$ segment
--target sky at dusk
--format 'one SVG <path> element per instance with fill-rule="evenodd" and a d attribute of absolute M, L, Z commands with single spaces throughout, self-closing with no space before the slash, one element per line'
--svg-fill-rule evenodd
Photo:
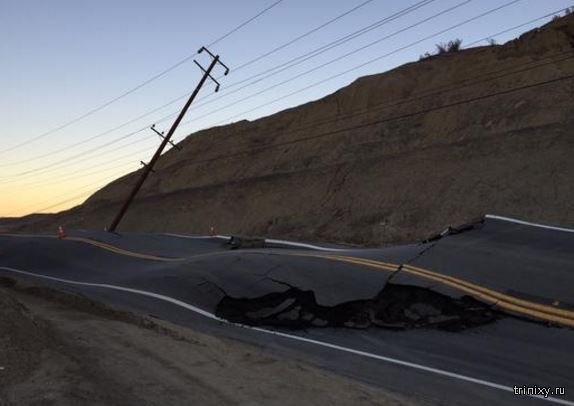
<path fill-rule="evenodd" d="M 197 130 L 245 119 L 251 120 L 325 96 L 361 76 L 385 71 L 418 58 L 437 43 L 460 37 L 465 45 L 487 45 L 486 41 L 474 42 L 574 4 L 572 0 L 438 0 L 422 2 L 418 0 L 282 0 L 248 24 L 230 32 L 278 0 L 220 0 L 202 1 L 98 0 L 0 0 L 0 124 L 0 216 L 18 216 L 34 212 L 56 212 L 79 204 L 93 192 L 114 179 L 139 167 L 139 162 L 149 160 L 160 140 L 148 127 L 155 122 L 160 130 L 167 130 L 202 74 L 192 58 L 207 66 L 210 61 L 206 54 L 195 55 L 199 47 L 216 42 L 211 47 L 231 69 L 231 74 L 220 79 L 222 89 L 216 94 L 212 85 L 205 86 L 173 138 L 176 142 Z M 420 8 L 343 43 L 333 42 L 420 2 Z M 551 20 L 547 17 L 493 38 L 502 43 Z M 411 46 L 415 42 L 504 4 L 510 5 L 489 15 Z M 255 76 L 283 64 L 287 68 L 260 76 Z M 312 52 L 330 44 L 330 48 L 318 55 Z M 293 65 L 286 64 L 304 55 L 308 57 Z M 178 64 L 155 80 L 149 79 Z M 347 12 L 344 16 L 331 23 L 327 22 Z M 224 73 L 218 67 L 216 77 Z"/>

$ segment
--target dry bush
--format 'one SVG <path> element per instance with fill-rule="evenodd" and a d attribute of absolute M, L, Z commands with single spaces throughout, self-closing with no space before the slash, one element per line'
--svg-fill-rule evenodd
<path fill-rule="evenodd" d="M 427 52 L 424 54 L 420 55 L 419 60 L 423 60 L 431 57 L 435 55 L 440 55 L 444 54 L 453 53 L 460 51 L 461 49 L 462 40 L 457 38 L 446 43 L 442 43 L 436 44 L 436 53 L 434 54 Z"/>
<path fill-rule="evenodd" d="M 443 54 L 456 52 L 460 51 L 461 47 L 462 41 L 461 39 L 454 39 L 456 40 L 452 40 L 447 43 L 441 43 L 436 45 L 437 53 L 438 55 Z"/>

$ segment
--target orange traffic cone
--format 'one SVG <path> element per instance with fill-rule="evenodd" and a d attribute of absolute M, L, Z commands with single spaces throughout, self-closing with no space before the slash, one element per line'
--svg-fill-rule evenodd
<path fill-rule="evenodd" d="M 58 229 L 58 237 L 61 241 L 62 240 L 66 237 L 66 235 L 62 226 L 59 226 Z"/>

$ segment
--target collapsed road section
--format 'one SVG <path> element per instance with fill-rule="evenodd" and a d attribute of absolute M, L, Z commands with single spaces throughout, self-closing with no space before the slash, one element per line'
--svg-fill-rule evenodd
<path fill-rule="evenodd" d="M 302 329 L 310 327 L 341 327 L 363 329 L 373 326 L 399 330 L 417 328 L 435 328 L 448 331 L 459 331 L 493 322 L 501 315 L 487 305 L 467 296 L 457 299 L 425 288 L 388 283 L 373 299 L 349 301 L 333 306 L 326 306 L 318 304 L 313 291 L 290 287 L 283 292 L 267 294 L 256 298 L 237 298 L 226 296 L 217 304 L 216 315 L 232 322 L 254 326 L 275 326 L 293 329 Z"/>
<path fill-rule="evenodd" d="M 235 322 L 251 325 L 270 325 L 296 329 L 314 326 L 325 327 L 367 328 L 371 326 L 399 329 L 427 327 L 456 331 L 492 322 L 506 314 L 545 323 L 552 326 L 574 327 L 574 306 L 571 296 L 574 273 L 574 257 L 572 248 L 574 241 L 574 229 L 537 225 L 495 216 L 487 216 L 476 221 L 457 227 L 450 227 L 435 237 L 416 245 L 370 250 L 358 250 L 348 255 L 312 255 L 308 256 L 360 265 L 392 273 L 376 294 L 366 299 L 342 300 L 331 306 L 324 305 L 317 297 L 323 286 L 315 290 L 304 284 L 289 284 L 286 280 L 275 277 L 274 282 L 287 286 L 288 290 L 252 297 L 226 295 L 217 306 L 217 315 Z M 364 278 L 363 284 L 373 283 L 372 276 L 351 271 L 345 278 Z"/>

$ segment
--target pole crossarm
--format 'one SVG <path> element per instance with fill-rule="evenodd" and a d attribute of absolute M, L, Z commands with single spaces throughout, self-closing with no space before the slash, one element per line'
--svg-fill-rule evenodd
<path fill-rule="evenodd" d="M 160 132 L 155 128 L 155 124 L 154 124 L 149 128 L 153 131 L 162 139 L 165 139 L 164 132 Z M 168 140 L 168 143 L 178 150 L 181 150 L 181 147 L 170 140 Z"/>
<path fill-rule="evenodd" d="M 220 83 L 214 78 L 209 73 L 208 76 L 216 85 L 215 92 L 218 92 L 220 87 Z M 201 64 L 199 64 L 194 58 L 193 62 L 206 74 L 207 74 L 207 71 L 203 68 Z"/>
<path fill-rule="evenodd" d="M 144 163 L 146 162 L 140 161 L 140 163 L 144 168 L 148 166 L 148 164 Z M 152 169 L 149 170 L 153 173 L 154 173 L 156 172 Z"/>
<path fill-rule="evenodd" d="M 218 62 L 225 70 L 224 74 L 226 77 L 230 71 L 230 70 L 227 65 L 226 65 L 219 59 L 219 55 L 215 55 L 209 51 L 210 50 L 205 47 L 201 47 L 197 54 L 201 54 L 204 50 L 205 51 L 214 59 L 218 58 Z"/>

